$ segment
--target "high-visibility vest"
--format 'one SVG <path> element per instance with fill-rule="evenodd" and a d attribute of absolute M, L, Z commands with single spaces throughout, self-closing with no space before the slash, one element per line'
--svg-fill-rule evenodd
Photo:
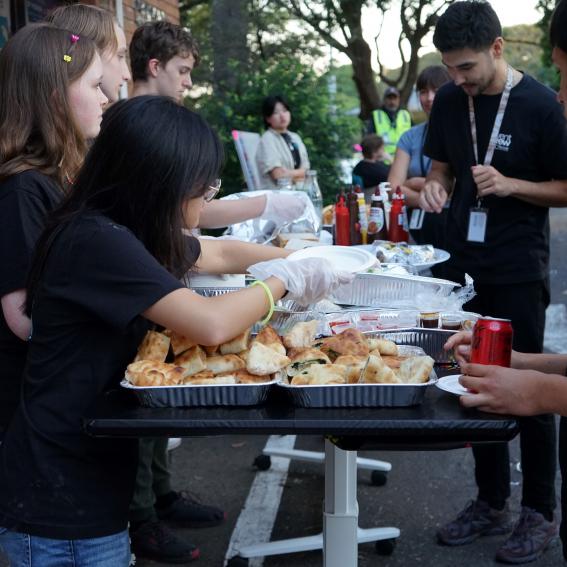
<path fill-rule="evenodd" d="M 411 128 L 411 115 L 407 110 L 403 109 L 398 110 L 395 120 L 395 124 L 393 126 L 388 114 L 383 110 L 379 109 L 373 111 L 372 116 L 376 134 L 383 138 L 385 147 L 385 151 L 393 157 L 395 153 L 397 144 L 402 134 Z"/>

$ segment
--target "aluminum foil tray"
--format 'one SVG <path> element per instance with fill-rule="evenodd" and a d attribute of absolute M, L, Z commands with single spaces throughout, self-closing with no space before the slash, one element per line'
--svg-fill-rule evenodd
<path fill-rule="evenodd" d="M 364 335 L 368 337 L 382 337 L 392 341 L 399 345 L 409 345 L 421 347 L 425 353 L 434 359 L 436 364 L 447 364 L 452 362 L 452 354 L 444 350 L 443 346 L 449 337 L 458 331 L 454 331 L 439 329 L 413 328 L 415 329 L 365 332 Z"/>
<path fill-rule="evenodd" d="M 269 391 L 277 381 L 275 380 L 267 383 L 257 384 L 195 385 L 140 387 L 135 386 L 126 380 L 122 380 L 120 386 L 134 392 L 142 406 L 158 408 L 163 407 L 227 406 L 249 406 L 260 405 L 266 401 Z"/>
<path fill-rule="evenodd" d="M 345 305 L 384 307 L 392 307 L 391 302 L 400 301 L 410 302 L 416 299 L 417 294 L 424 293 L 435 294 L 439 297 L 447 297 L 458 284 L 447 280 L 410 275 L 409 276 L 385 274 L 357 274 L 352 283 L 340 286 L 334 293 L 331 299 L 337 303 Z"/>
<path fill-rule="evenodd" d="M 239 291 L 246 288 L 238 287 L 194 287 L 196 288 L 191 288 L 193 291 L 205 297 L 214 297 L 222 295 L 233 292 Z"/>
<path fill-rule="evenodd" d="M 291 404 L 297 407 L 327 408 L 334 407 L 344 408 L 349 407 L 403 407 L 417 405 L 422 402 L 428 386 L 434 384 L 438 379 L 433 369 L 428 382 L 420 384 L 333 384 L 321 386 L 314 385 L 298 386 L 293 386 L 280 379 L 276 386 L 286 392 Z M 416 356 L 425 354 L 420 347 L 402 346 L 399 350 L 400 354 L 410 356 Z"/>

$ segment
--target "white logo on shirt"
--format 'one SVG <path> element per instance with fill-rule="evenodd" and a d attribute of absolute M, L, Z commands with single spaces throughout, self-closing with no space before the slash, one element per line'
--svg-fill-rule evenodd
<path fill-rule="evenodd" d="M 512 141 L 512 135 L 510 134 L 502 134 L 501 132 L 498 136 L 495 149 L 498 150 L 508 152 L 510 148 Z"/>

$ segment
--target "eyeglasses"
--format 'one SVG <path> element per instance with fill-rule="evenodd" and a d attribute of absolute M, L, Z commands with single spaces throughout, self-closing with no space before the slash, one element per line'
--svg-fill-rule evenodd
<path fill-rule="evenodd" d="M 216 196 L 219 192 L 221 188 L 221 179 L 216 179 L 213 185 L 210 185 L 203 195 L 204 197 L 205 202 L 211 202 Z"/>

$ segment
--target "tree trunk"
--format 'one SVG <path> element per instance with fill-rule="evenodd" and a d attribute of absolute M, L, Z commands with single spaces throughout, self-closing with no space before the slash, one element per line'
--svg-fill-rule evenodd
<path fill-rule="evenodd" d="M 364 39 L 360 38 L 349 42 L 347 49 L 347 54 L 351 60 L 353 71 L 353 77 L 360 99 L 360 118 L 363 120 L 368 120 L 373 110 L 380 107 L 380 97 L 371 63 L 371 51 L 369 46 Z"/>
<path fill-rule="evenodd" d="M 214 90 L 222 96 L 222 90 L 235 88 L 237 81 L 237 68 L 239 64 L 243 66 L 247 64 L 249 56 L 247 37 L 249 17 L 247 0 L 212 0 L 211 32 L 214 62 L 213 77 Z"/>

